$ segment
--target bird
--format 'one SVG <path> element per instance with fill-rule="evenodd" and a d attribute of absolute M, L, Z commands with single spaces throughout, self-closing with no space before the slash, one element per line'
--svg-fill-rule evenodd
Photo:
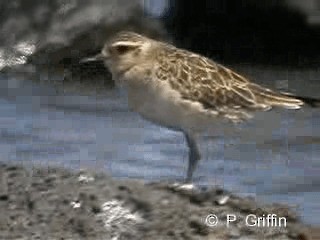
<path fill-rule="evenodd" d="M 127 93 L 129 108 L 138 113 L 144 118 L 158 125 L 184 133 L 188 149 L 188 166 L 185 179 L 186 184 L 192 182 L 193 175 L 201 156 L 196 138 L 202 133 L 206 131 L 217 122 L 237 124 L 251 119 L 256 112 L 265 112 L 275 108 L 298 109 L 305 105 L 313 107 L 320 107 L 320 99 L 299 96 L 286 92 L 280 92 L 265 87 L 251 81 L 245 77 L 211 59 L 191 51 L 177 47 L 164 41 L 160 41 L 135 32 L 127 31 L 120 31 L 108 39 L 99 53 L 93 57 L 85 58 L 80 62 L 97 61 L 102 61 L 111 73 L 116 85 L 124 89 Z"/>

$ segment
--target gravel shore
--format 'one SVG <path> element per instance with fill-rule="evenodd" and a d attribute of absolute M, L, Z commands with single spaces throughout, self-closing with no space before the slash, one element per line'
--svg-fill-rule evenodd
<path fill-rule="evenodd" d="M 146 184 L 141 181 L 127 180 L 116 180 L 104 174 L 84 171 L 76 172 L 58 168 L 29 168 L 3 163 L 0 166 L 1 183 L 0 188 L 0 239 L 58 239 L 104 239 L 108 240 L 125 239 L 230 239 L 320 239 L 319 230 L 315 228 L 311 229 L 303 224 L 295 213 L 286 206 L 277 204 L 269 205 L 261 205 L 252 198 L 247 198 L 236 196 L 221 189 L 200 189 L 187 185 L 172 184 L 163 182 Z M 275 226 L 276 220 L 281 218 L 286 220 L 286 226 Z M 267 225 L 267 216 L 275 215 L 274 224 Z M 251 226 L 258 223 L 254 217 L 264 217 L 265 225 L 260 220 L 260 226 Z M 228 214 L 230 220 L 235 220 L 227 224 Z"/>

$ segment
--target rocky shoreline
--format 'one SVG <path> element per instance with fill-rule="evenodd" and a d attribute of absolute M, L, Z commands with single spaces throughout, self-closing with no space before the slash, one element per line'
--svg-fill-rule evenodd
<path fill-rule="evenodd" d="M 256 202 L 253 198 L 236 196 L 221 189 L 199 189 L 189 185 L 172 184 L 163 182 L 147 184 L 136 180 L 116 180 L 102 173 L 96 173 L 83 171 L 75 172 L 59 168 L 24 167 L 15 165 L 2 163 L 0 167 L 1 184 L 0 189 L 0 210 L 2 216 L 0 222 L 0 239 L 146 239 L 282 239 L 319 239 L 316 233 L 317 229 L 312 229 L 302 223 L 296 214 L 286 206 L 277 204 L 269 205 L 262 205 Z M 286 226 L 279 224 L 280 217 L 286 220 Z M 229 215 L 229 225 L 227 220 Z"/>

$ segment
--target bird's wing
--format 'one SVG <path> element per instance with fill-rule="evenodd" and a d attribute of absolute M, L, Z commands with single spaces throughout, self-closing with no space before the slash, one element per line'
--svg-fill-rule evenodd
<path fill-rule="evenodd" d="M 204 108 L 215 110 L 222 113 L 229 114 L 232 112 L 236 114 L 257 110 L 268 110 L 274 106 L 278 106 L 291 109 L 296 109 L 303 105 L 303 101 L 274 91 L 251 82 L 242 76 L 229 69 L 206 58 L 190 52 L 177 50 L 172 56 L 167 56 L 166 60 L 160 64 L 163 68 L 161 72 L 170 83 L 171 87 L 178 91 L 185 100 L 197 101 L 202 104 Z"/>

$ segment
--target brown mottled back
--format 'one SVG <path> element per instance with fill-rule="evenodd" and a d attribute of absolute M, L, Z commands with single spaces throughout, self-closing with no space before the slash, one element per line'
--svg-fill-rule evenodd
<path fill-rule="evenodd" d="M 216 63 L 209 59 L 194 53 L 167 45 L 166 48 L 162 48 L 157 57 L 160 67 L 156 74 L 159 79 L 165 80 L 169 81 L 171 86 L 181 94 L 184 99 L 194 101 L 200 102 L 205 108 L 217 111 L 224 116 L 237 120 L 248 117 L 249 112 L 256 110 L 269 110 L 272 106 L 277 106 L 292 109 L 299 108 L 303 103 L 302 101 L 293 97 L 284 95 L 258 85 L 249 81 L 245 78 L 229 69 L 221 65 Z"/>

